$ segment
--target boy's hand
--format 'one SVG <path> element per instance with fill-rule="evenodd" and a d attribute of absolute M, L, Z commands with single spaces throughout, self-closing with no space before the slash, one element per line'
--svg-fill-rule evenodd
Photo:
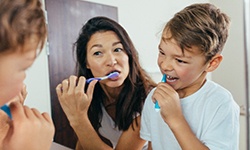
<path fill-rule="evenodd" d="M 26 85 L 24 84 L 22 89 L 20 93 L 15 97 L 11 100 L 11 102 L 16 101 L 18 101 L 22 103 L 20 104 L 24 104 L 25 98 L 26 100 L 27 94 L 28 94 L 26 89 Z"/>
<path fill-rule="evenodd" d="M 38 110 L 24 106 L 19 102 L 15 101 L 10 104 L 10 107 L 13 119 L 10 123 L 10 127 L 6 137 L 5 138 L 3 142 L 3 149 L 14 150 L 18 150 L 22 149 L 29 150 L 49 150 L 51 146 L 55 130 L 54 127 L 52 120 L 47 113 L 43 113 L 41 114 Z"/>
<path fill-rule="evenodd" d="M 157 86 L 157 87 L 152 96 L 153 101 L 155 101 L 157 100 L 159 105 L 161 109 L 160 110 L 161 115 L 165 122 L 169 124 L 169 123 L 173 123 L 174 120 L 178 119 L 178 116 L 182 115 L 181 107 L 180 102 L 179 96 L 177 92 L 169 85 L 166 83 L 164 83 L 160 82 Z"/>

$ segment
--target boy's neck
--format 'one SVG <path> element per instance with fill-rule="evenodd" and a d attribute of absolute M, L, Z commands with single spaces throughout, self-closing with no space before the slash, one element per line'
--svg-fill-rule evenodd
<path fill-rule="evenodd" d="M 201 76 L 198 80 L 194 85 L 191 85 L 185 88 L 177 90 L 177 92 L 179 96 L 179 98 L 184 98 L 191 95 L 196 92 L 205 84 L 206 80 L 206 78 L 207 72 L 203 72 Z"/>

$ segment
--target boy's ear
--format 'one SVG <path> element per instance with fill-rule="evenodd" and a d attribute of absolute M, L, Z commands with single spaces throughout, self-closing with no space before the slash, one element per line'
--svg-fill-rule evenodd
<path fill-rule="evenodd" d="M 209 61 L 208 66 L 206 70 L 207 72 L 211 72 L 215 70 L 220 64 L 223 58 L 224 57 L 220 54 L 217 54 Z"/>

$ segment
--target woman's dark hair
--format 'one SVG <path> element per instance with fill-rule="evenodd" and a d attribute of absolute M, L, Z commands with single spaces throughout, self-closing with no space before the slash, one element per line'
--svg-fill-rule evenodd
<path fill-rule="evenodd" d="M 84 76 L 87 78 L 93 77 L 91 70 L 86 67 L 87 45 L 92 35 L 98 32 L 112 31 L 115 32 L 120 40 L 129 59 L 129 68 L 130 68 L 128 77 L 124 80 L 124 85 L 119 96 L 119 98 L 116 104 L 116 108 L 115 123 L 119 130 L 127 130 L 136 116 L 141 113 L 143 105 L 147 95 L 154 86 L 155 88 L 155 84 L 153 81 L 142 68 L 139 63 L 138 54 L 132 42 L 127 33 L 122 26 L 113 20 L 106 17 L 98 16 L 100 17 L 95 17 L 87 21 L 84 25 L 81 30 L 78 38 L 74 45 L 74 50 L 76 51 L 77 65 L 77 72 L 78 76 Z M 102 111 L 101 106 L 106 96 L 104 92 L 99 83 L 97 83 L 94 91 L 93 98 L 88 111 L 88 115 L 91 122 L 96 131 L 101 127 Z M 138 125 L 138 122 L 135 124 Z"/>

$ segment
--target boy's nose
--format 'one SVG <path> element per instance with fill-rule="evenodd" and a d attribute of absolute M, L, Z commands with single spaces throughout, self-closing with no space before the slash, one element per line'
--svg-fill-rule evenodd
<path fill-rule="evenodd" d="M 161 69 L 164 70 L 169 71 L 173 70 L 173 67 L 170 61 L 166 60 L 164 62 L 163 60 L 160 64 Z"/>

